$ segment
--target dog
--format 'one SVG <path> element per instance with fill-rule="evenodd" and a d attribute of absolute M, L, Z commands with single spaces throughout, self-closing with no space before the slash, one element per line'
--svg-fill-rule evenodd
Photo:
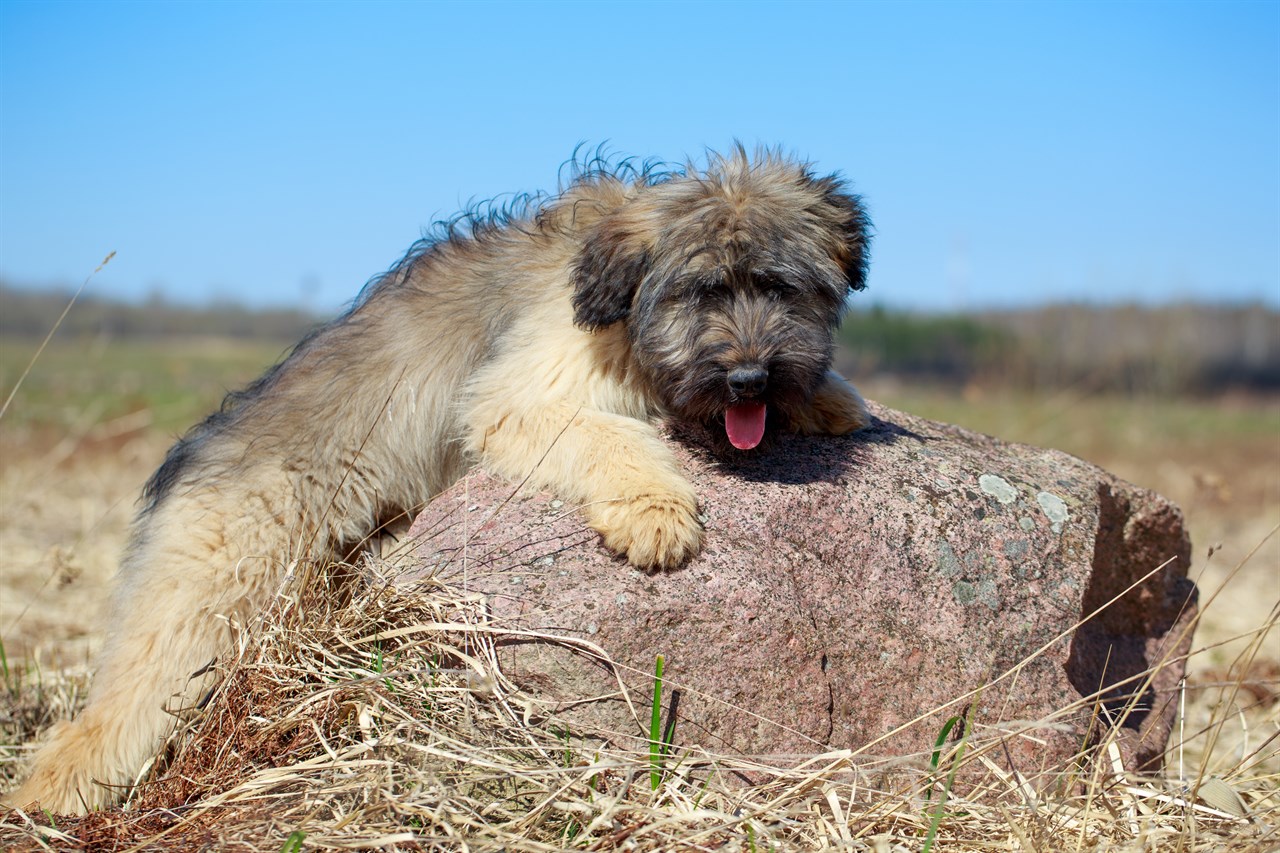
<path fill-rule="evenodd" d="M 281 362 L 181 438 L 146 485 L 117 579 L 105 642 L 86 706 L 73 721 L 56 726 L 9 803 L 79 814 L 114 803 L 169 734 L 173 709 L 191 708 L 212 683 L 213 661 L 232 650 L 235 632 L 266 606 L 296 561 L 345 554 L 389 520 L 417 510 L 475 465 L 574 502 L 608 548 L 642 570 L 672 570 L 698 551 L 702 538 L 697 497 L 654 426 L 664 416 L 711 425 L 731 453 L 750 451 L 779 431 L 834 435 L 855 432 L 870 421 L 860 394 L 832 371 L 833 337 L 848 296 L 866 285 L 870 224 L 860 199 L 835 175 L 820 177 L 808 165 L 768 149 L 750 155 L 739 145 L 726 155 L 710 154 L 702 169 L 580 163 L 556 196 L 533 198 L 487 214 L 472 211 L 415 245 L 405 258 L 367 286 L 347 313 L 306 337 Z"/>

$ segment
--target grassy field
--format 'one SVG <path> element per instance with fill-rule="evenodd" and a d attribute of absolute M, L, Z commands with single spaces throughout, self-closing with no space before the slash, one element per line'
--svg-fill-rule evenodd
<path fill-rule="evenodd" d="M 0 636 L 7 659 L 5 687 L 15 698 L 35 679 L 63 685 L 32 705 L 29 691 L 7 716 L 0 709 L 0 788 L 5 788 L 22 761 L 17 742 L 75 705 L 89 661 L 101 638 L 98 622 L 138 491 L 176 434 L 216 406 L 226 390 L 244 384 L 280 355 L 285 345 L 199 339 L 164 343 L 91 339 L 55 342 L 39 359 L 0 421 L 0 549 L 6 557 L 0 573 Z M 1193 576 L 1201 586 L 1202 602 L 1215 595 L 1199 627 L 1187 694 L 1189 722 L 1215 734 L 1198 746 L 1201 771 L 1233 784 L 1266 828 L 1235 849 L 1275 849 L 1280 795 L 1280 637 L 1274 629 L 1280 600 L 1280 536 L 1271 535 L 1280 520 L 1280 399 L 1245 395 L 1203 399 L 1129 398 L 1090 395 L 1067 389 L 1040 396 L 994 389 L 909 386 L 870 377 L 859 382 L 867 396 L 896 408 L 1021 442 L 1061 448 L 1174 499 L 1186 512 L 1194 547 Z M 7 340 L 0 344 L 0 392 L 8 394 L 29 361 L 35 345 Z M 905 822 L 901 839 L 845 845 L 846 849 L 898 850 L 918 827 Z M 981 846 L 977 823 L 972 837 L 948 849 L 1011 849 L 1001 845 Z M 1130 849 L 1166 849 L 1167 836 L 1155 834 Z M 731 849 L 755 849 L 745 836 Z M 1058 849 L 1052 840 L 1025 849 Z M 666 815 L 659 803 L 647 814 Z"/>

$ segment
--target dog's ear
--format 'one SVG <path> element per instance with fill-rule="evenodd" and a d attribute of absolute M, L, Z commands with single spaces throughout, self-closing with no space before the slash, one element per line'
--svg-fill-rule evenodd
<path fill-rule="evenodd" d="M 629 315 L 634 297 L 649 266 L 649 251 L 634 234 L 619 223 L 606 220 L 592 229 L 571 270 L 573 292 L 574 324 L 592 332 L 625 319 Z"/>
<path fill-rule="evenodd" d="M 845 272 L 850 291 L 860 291 L 866 287 L 872 226 L 860 196 L 847 191 L 842 182 L 835 176 L 829 176 L 814 181 L 830 211 L 831 224 L 839 237 L 839 245 L 834 257 Z"/>

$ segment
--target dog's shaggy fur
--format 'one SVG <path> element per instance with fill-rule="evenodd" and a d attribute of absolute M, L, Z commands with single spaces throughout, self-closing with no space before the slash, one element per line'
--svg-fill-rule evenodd
<path fill-rule="evenodd" d="M 287 358 L 180 440 L 148 484 L 121 568 L 106 643 L 87 706 L 37 753 L 30 779 L 8 799 L 62 813 L 97 808 L 114 801 L 167 735 L 171 708 L 190 707 L 208 686 L 210 662 L 231 647 L 232 632 L 265 606 L 296 559 L 346 552 L 389 519 L 413 511 L 476 464 L 575 501 L 608 547 L 643 569 L 673 568 L 698 550 L 702 536 L 695 494 L 655 431 L 654 420 L 666 415 L 716 425 L 738 447 L 756 446 L 765 431 L 847 434 L 868 422 L 858 393 L 830 371 L 834 335 L 848 293 L 864 286 L 869 226 L 860 203 L 835 177 L 817 177 L 804 165 L 768 151 L 750 157 L 739 149 L 699 170 L 583 166 L 561 194 L 486 217 L 468 216 L 416 247 L 386 275 L 373 282 L 350 311 L 302 341 Z"/>

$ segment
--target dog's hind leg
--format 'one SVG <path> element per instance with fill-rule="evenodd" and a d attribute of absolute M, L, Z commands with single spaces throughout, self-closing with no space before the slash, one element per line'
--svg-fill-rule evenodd
<path fill-rule="evenodd" d="M 260 611 L 281 581 L 291 545 L 289 531 L 279 523 L 293 502 L 235 488 L 170 495 L 139 518 L 120 570 L 105 643 L 87 705 L 75 719 L 55 727 L 47 744 L 37 752 L 29 780 L 6 798 L 14 806 L 36 804 L 55 813 L 81 813 L 111 804 L 125 793 L 144 764 L 155 755 L 176 722 L 175 713 L 193 707 L 212 683 L 210 663 L 233 647 L 234 626 Z"/>

